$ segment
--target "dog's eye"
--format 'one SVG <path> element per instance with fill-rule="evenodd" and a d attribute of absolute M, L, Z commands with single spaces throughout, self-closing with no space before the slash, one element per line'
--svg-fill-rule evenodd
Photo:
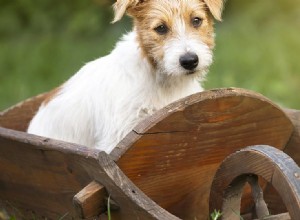
<path fill-rule="evenodd" d="M 168 27 L 166 25 L 162 24 L 163 25 L 160 25 L 153 29 L 158 33 L 158 34 L 163 35 L 167 33 L 168 31 Z"/>
<path fill-rule="evenodd" d="M 203 19 L 199 18 L 200 17 L 196 17 L 192 19 L 192 25 L 196 28 L 201 26 Z"/>

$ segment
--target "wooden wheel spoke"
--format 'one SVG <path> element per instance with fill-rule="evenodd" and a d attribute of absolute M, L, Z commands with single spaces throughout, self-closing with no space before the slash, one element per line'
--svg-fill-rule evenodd
<path fill-rule="evenodd" d="M 261 177 L 272 185 L 277 191 L 281 197 L 290 215 L 291 219 L 297 219 L 300 215 L 300 181 L 299 176 L 300 170 L 296 163 L 286 154 L 279 150 L 269 146 L 253 146 L 244 149 L 233 154 L 224 160 L 216 174 L 212 184 L 210 199 L 210 209 L 222 210 L 223 215 L 223 219 L 228 219 L 232 220 L 236 219 L 240 219 L 240 207 L 243 189 L 247 181 L 251 187 L 251 193 L 255 204 L 256 216 L 260 219 L 269 216 L 268 218 L 272 219 L 269 213 L 266 202 L 264 201 L 263 194 L 263 189 L 260 187 L 257 175 Z M 243 164 L 241 167 L 241 160 Z M 283 216 L 287 216 L 285 213 Z"/>

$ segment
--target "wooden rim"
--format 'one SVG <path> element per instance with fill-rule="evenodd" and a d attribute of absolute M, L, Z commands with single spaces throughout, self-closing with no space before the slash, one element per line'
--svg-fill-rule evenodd
<path fill-rule="evenodd" d="M 188 107 L 198 102 L 203 102 L 209 100 L 217 100 L 221 98 L 242 96 L 240 97 L 248 97 L 259 100 L 264 103 L 271 105 L 275 109 L 281 111 L 284 116 L 288 118 L 286 113 L 282 111 L 282 109 L 267 98 L 260 94 L 249 90 L 238 88 L 231 87 L 229 88 L 224 88 L 202 91 L 204 92 L 197 93 L 172 103 L 156 112 L 151 116 L 142 121 L 122 140 L 118 144 L 113 150 L 110 155 L 114 161 L 118 161 L 127 151 L 127 150 L 145 134 L 149 134 L 159 132 L 154 129 L 157 124 L 168 117 L 178 112 L 182 112 Z M 182 132 L 173 130 L 168 132 Z"/>
<path fill-rule="evenodd" d="M 222 210 L 224 219 L 230 219 L 234 220 L 240 218 L 237 214 L 240 210 L 241 193 L 242 189 L 246 182 L 245 175 L 254 174 L 262 177 L 274 187 L 281 197 L 292 219 L 297 219 L 300 215 L 300 169 L 294 161 L 286 154 L 279 150 L 269 146 L 261 145 L 259 146 L 252 146 L 239 151 L 231 155 L 224 160 L 217 172 L 213 181 L 210 194 L 210 211 L 216 210 Z M 233 193 L 228 193 L 228 189 L 234 187 L 237 193 L 233 196 Z"/>
<path fill-rule="evenodd" d="M 148 197 L 128 179 L 116 164 L 106 153 L 101 151 L 74 144 L 58 141 L 0 127 L 0 185 L 5 187 L 0 187 L 0 202 L 6 201 L 18 207 L 18 211 L 23 219 L 31 214 L 31 210 L 38 216 L 46 216 L 52 219 L 57 219 L 67 213 L 67 219 L 71 218 L 79 219 L 72 204 L 72 199 L 76 193 L 93 180 L 104 186 L 111 197 L 120 207 L 120 210 L 112 212 L 112 219 L 152 219 L 177 220 L 178 218 L 160 207 Z"/>
<path fill-rule="evenodd" d="M 255 93 L 241 89 L 230 88 L 202 92 L 185 98 L 162 109 L 139 124 L 117 147 L 111 155 L 123 172 L 148 196 L 166 210 L 183 219 L 197 218 L 202 219 L 209 217 L 209 207 L 208 202 L 211 183 L 215 173 L 222 161 L 229 155 L 247 146 L 263 144 L 273 146 L 283 151 L 291 135 L 293 129 L 291 121 L 282 110 L 265 98 Z"/>

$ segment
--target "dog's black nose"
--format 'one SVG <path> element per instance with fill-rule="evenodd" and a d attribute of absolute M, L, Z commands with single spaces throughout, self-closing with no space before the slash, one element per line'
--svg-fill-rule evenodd
<path fill-rule="evenodd" d="M 197 55 L 194 53 L 186 53 L 186 54 L 180 57 L 179 60 L 181 66 L 187 70 L 192 70 L 196 68 L 198 64 L 199 60 Z"/>

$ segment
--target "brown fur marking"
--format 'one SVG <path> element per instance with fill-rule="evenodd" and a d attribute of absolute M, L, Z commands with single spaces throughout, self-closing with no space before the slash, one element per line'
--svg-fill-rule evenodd
<path fill-rule="evenodd" d="M 156 60 L 162 59 L 164 55 L 163 47 L 165 42 L 166 42 L 178 35 L 174 22 L 175 19 L 180 19 L 185 23 L 186 31 L 200 39 L 212 49 L 214 47 L 213 26 L 213 19 L 208 11 L 204 1 L 194 0 L 152 0 L 143 2 L 132 8 L 127 9 L 129 13 L 134 19 L 134 26 L 137 31 L 139 40 L 143 53 L 154 66 L 156 65 Z M 170 31 L 165 35 L 160 35 L 155 32 L 154 28 L 162 24 L 166 24 Z M 192 26 L 191 21 L 193 17 L 199 17 L 203 19 L 203 23 L 200 27 L 196 28 Z"/>
<path fill-rule="evenodd" d="M 49 92 L 47 93 L 49 94 L 46 94 L 45 98 L 42 104 L 45 105 L 46 105 L 52 100 L 56 97 L 57 97 L 57 96 L 60 92 L 61 91 L 61 87 L 58 87 L 54 89 Z"/>

